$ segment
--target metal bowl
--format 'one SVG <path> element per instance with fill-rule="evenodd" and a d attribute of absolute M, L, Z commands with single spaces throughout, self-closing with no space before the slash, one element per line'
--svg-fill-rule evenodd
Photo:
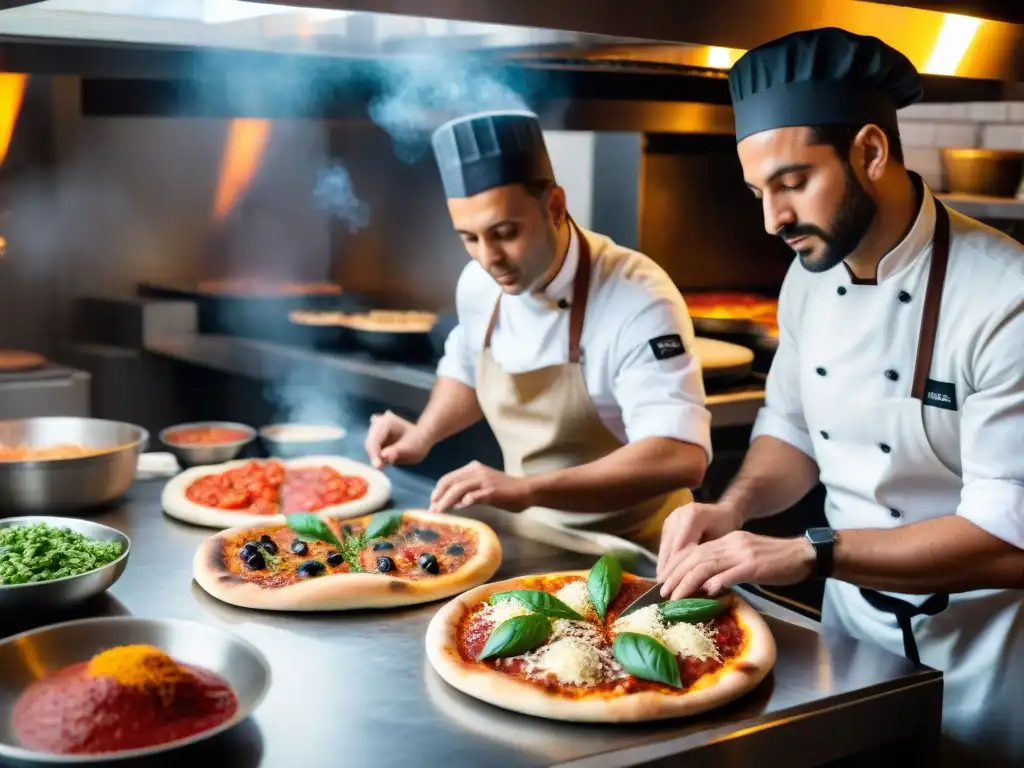
<path fill-rule="evenodd" d="M 208 421 L 174 425 L 166 428 L 159 433 L 159 439 L 184 466 L 193 466 L 223 463 L 234 459 L 256 436 L 256 430 L 247 425 L 231 422 Z M 214 427 L 235 429 L 246 432 L 246 437 L 235 441 L 214 444 L 186 445 L 169 442 L 168 437 L 173 433 L 180 430 L 204 427 Z"/>
<path fill-rule="evenodd" d="M 0 643 L 0 747 L 0 757 L 16 760 L 52 763 L 91 763 L 142 757 L 175 749 L 207 739 L 240 723 L 260 704 L 270 686 L 271 674 L 268 663 L 260 651 L 247 641 L 231 633 L 195 622 L 117 617 L 105 617 L 58 624 L 16 635 Z M 40 671 L 51 672 L 82 662 L 111 647 L 130 644 L 149 644 L 164 650 L 178 661 L 207 669 L 223 677 L 234 691 L 238 700 L 238 710 L 233 718 L 214 728 L 196 735 L 158 746 L 97 755 L 60 755 L 33 751 L 20 746 L 11 724 L 13 707 L 26 688 L 40 676 Z"/>
<path fill-rule="evenodd" d="M 1024 152 L 1007 150 L 944 148 L 941 153 L 942 162 L 949 192 L 955 194 L 970 194 L 1001 197 L 1016 197 L 1024 175 Z"/>
<path fill-rule="evenodd" d="M 0 421 L 0 444 L 43 447 L 61 444 L 69 444 L 92 448 L 112 448 L 109 452 L 78 458 L 0 462 L 0 513 L 47 513 L 76 511 L 100 506 L 117 500 L 125 493 L 134 480 L 139 457 L 148 443 L 149 433 L 141 427 L 123 422 L 73 417 L 42 417 L 17 420 Z"/>
<path fill-rule="evenodd" d="M 273 457 L 285 459 L 316 455 L 341 455 L 347 431 L 343 428 L 333 425 L 301 424 L 283 423 L 264 426 L 258 431 L 261 441 L 268 454 Z M 331 430 L 334 434 L 326 435 L 321 439 L 313 439 L 289 437 L 289 432 L 296 434 L 300 430 Z"/>
<path fill-rule="evenodd" d="M 107 590 L 120 578 L 126 568 L 131 548 L 130 538 L 116 529 L 89 521 L 70 518 L 38 516 L 0 519 L 0 529 L 42 523 L 55 527 L 67 528 L 93 539 L 120 542 L 122 546 L 122 554 L 112 562 L 86 573 L 43 582 L 9 585 L 0 584 L 0 610 L 5 611 L 20 609 L 40 610 L 44 609 L 63 608 L 82 602 Z"/>

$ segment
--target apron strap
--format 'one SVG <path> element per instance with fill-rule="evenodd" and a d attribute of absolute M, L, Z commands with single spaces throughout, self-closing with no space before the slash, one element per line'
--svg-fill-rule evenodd
<path fill-rule="evenodd" d="M 578 245 L 578 265 L 574 276 L 572 301 L 570 311 L 569 344 L 569 362 L 576 363 L 580 362 L 582 352 L 580 344 L 588 297 L 591 269 L 591 253 L 589 243 L 574 220 L 569 215 L 568 222 L 576 234 Z M 498 294 L 484 338 L 483 347 L 488 349 L 499 315 L 500 303 L 502 294 Z"/>
<path fill-rule="evenodd" d="M 949 215 L 945 205 L 934 199 L 936 214 L 936 219 L 932 245 L 932 260 L 930 266 L 926 289 L 911 395 L 913 399 L 923 400 L 932 361 L 944 280 L 947 269 L 950 247 L 950 224 Z"/>
<path fill-rule="evenodd" d="M 949 595 L 945 593 L 931 595 L 920 607 L 906 601 L 873 590 L 861 588 L 860 593 L 869 604 L 877 610 L 894 615 L 902 634 L 905 656 L 916 666 L 921 665 L 919 653 L 912 627 L 912 619 L 918 616 L 934 616 L 947 608 L 949 603 Z"/>

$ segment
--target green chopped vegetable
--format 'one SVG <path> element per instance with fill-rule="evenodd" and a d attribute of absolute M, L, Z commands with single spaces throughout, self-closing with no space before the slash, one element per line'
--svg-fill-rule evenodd
<path fill-rule="evenodd" d="M 94 540 L 67 528 L 58 528 L 42 523 L 32 525 L 0 528 L 0 585 L 14 585 L 47 581 L 82 574 L 99 568 L 117 559 L 123 552 L 122 543 Z"/>

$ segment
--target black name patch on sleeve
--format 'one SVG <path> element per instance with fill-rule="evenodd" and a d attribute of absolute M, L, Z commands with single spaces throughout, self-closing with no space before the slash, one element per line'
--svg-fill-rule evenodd
<path fill-rule="evenodd" d="M 685 354 L 685 350 L 683 342 L 679 334 L 671 334 L 652 338 L 649 343 L 657 360 L 664 360 Z"/>
<path fill-rule="evenodd" d="M 925 405 L 942 408 L 954 411 L 958 410 L 955 388 L 955 384 L 936 381 L 931 379 L 927 379 L 923 401 Z"/>

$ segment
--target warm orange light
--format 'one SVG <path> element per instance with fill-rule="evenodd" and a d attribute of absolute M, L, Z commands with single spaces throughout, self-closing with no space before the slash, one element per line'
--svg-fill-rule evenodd
<path fill-rule="evenodd" d="M 706 66 L 710 68 L 723 69 L 730 69 L 735 62 L 746 52 L 742 49 L 736 49 L 716 46 L 712 46 L 708 48 L 707 62 Z"/>
<path fill-rule="evenodd" d="M 923 71 L 928 74 L 945 75 L 955 75 L 960 64 L 976 36 L 982 21 L 972 17 L 955 14 L 943 14 L 944 18 L 935 46 Z"/>
<path fill-rule="evenodd" d="M 233 119 L 229 125 L 212 215 L 213 221 L 219 221 L 225 218 L 252 182 L 269 138 L 271 124 L 267 119 Z"/>
<path fill-rule="evenodd" d="M 2 164 L 6 156 L 23 100 L 24 93 L 28 80 L 28 75 L 16 73 L 0 73 L 0 164 Z"/>

